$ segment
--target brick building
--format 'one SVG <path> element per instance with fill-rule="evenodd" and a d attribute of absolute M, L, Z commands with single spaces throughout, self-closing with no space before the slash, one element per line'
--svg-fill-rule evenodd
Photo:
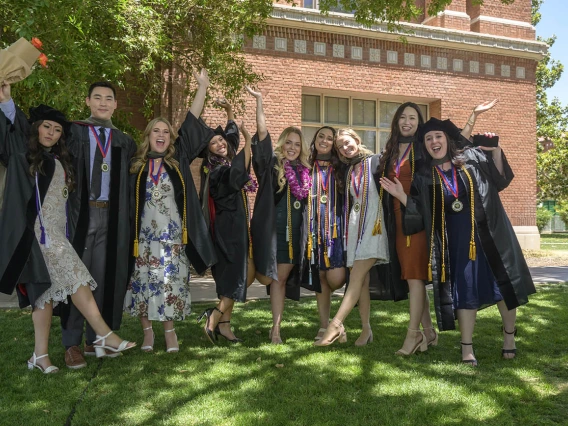
<path fill-rule="evenodd" d="M 308 142 L 317 128 L 324 124 L 340 127 L 350 126 L 358 131 L 368 147 L 378 153 L 385 144 L 394 110 L 404 101 L 414 101 L 422 107 L 425 117 L 451 118 L 459 126 L 465 125 L 473 107 L 484 101 L 499 98 L 499 102 L 494 109 L 479 117 L 475 131 L 493 131 L 500 135 L 503 147 L 516 176 L 509 188 L 502 193 L 502 200 L 523 247 L 539 249 L 539 236 L 536 226 L 536 67 L 546 50 L 546 44 L 535 41 L 535 29 L 531 24 L 531 0 L 517 0 L 511 5 L 503 5 L 500 0 L 485 0 L 483 5 L 473 5 L 473 0 L 454 0 L 448 8 L 435 16 L 421 16 L 418 22 L 402 23 L 401 33 L 390 33 L 385 24 L 375 24 L 370 29 L 358 24 L 350 14 L 340 13 L 320 14 L 316 0 L 299 0 L 296 7 L 276 3 L 266 31 L 245 42 L 245 55 L 256 71 L 265 77 L 259 88 L 264 92 L 268 127 L 274 139 L 289 125 L 301 126 Z M 185 113 L 186 104 L 170 96 L 165 114 L 178 124 Z M 254 103 L 250 98 L 245 119 L 252 126 L 254 122 Z M 210 113 L 207 118 L 213 124 L 221 123 L 220 117 Z M 419 6 L 427 7 L 429 0 L 415 0 Z M 405 41 L 400 36 L 408 31 Z"/>

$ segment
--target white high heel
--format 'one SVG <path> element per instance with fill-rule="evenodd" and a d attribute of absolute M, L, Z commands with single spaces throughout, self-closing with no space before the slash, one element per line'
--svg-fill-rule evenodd
<path fill-rule="evenodd" d="M 155 334 L 152 332 L 153 337 L 152 344 L 153 345 L 150 345 L 142 346 L 140 349 L 145 352 L 152 352 L 153 350 L 153 346 L 155 338 Z M 152 330 L 152 327 L 153 326 L 149 326 L 151 327 L 143 328 L 143 331 L 150 330 Z"/>
<path fill-rule="evenodd" d="M 172 353 L 179 352 L 179 345 L 176 347 L 167 348 L 166 352 L 168 353 Z M 165 333 L 175 332 L 175 328 L 168 330 L 164 330 Z"/>
<path fill-rule="evenodd" d="M 27 361 L 28 368 L 29 370 L 33 370 L 34 368 L 38 368 L 44 374 L 48 374 L 55 373 L 59 371 L 59 368 L 53 365 L 50 366 L 45 369 L 39 365 L 37 364 L 37 360 L 47 357 L 48 357 L 48 353 L 37 357 L 34 351 L 33 356 L 33 362 Z"/>
<path fill-rule="evenodd" d="M 122 352 L 129 349 L 133 348 L 136 346 L 135 342 L 132 346 L 128 346 L 131 342 L 124 340 L 120 343 L 118 347 L 106 346 L 106 340 L 113 332 L 112 330 L 104 336 L 97 335 L 94 344 L 95 352 L 98 359 L 106 355 L 105 349 L 115 353 Z M 97 344 L 98 341 L 101 344 Z"/>

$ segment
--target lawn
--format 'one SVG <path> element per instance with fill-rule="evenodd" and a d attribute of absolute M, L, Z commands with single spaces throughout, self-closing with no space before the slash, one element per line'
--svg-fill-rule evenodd
<path fill-rule="evenodd" d="M 232 347 L 225 343 L 214 347 L 206 340 L 193 315 L 185 322 L 176 325 L 181 346 L 179 354 L 165 354 L 162 331 L 156 326 L 156 351 L 152 354 L 143 353 L 137 348 L 117 359 L 91 360 L 87 368 L 73 372 L 65 368 L 58 326 L 52 326 L 51 358 L 62 370 L 57 374 L 44 376 L 37 370 L 28 373 L 25 362 L 33 350 L 33 330 L 29 311 L 0 310 L 0 353 L 2 357 L 0 372 L 0 424 L 13 425 L 390 425 L 478 425 L 559 425 L 568 422 L 568 333 L 565 326 L 568 322 L 568 284 L 539 286 L 531 302 L 518 310 L 518 357 L 510 362 L 499 358 L 502 338 L 497 307 L 491 307 L 479 313 L 474 344 L 479 366 L 476 370 L 461 363 L 458 331 L 443 332 L 438 347 L 431 347 L 428 352 L 407 358 L 394 356 L 406 332 L 408 303 L 373 302 L 371 318 L 376 340 L 368 347 L 358 348 L 352 344 L 360 331 L 359 313 L 353 312 L 346 323 L 349 343 L 318 349 L 310 344 L 318 328 L 315 299 L 309 298 L 297 303 L 287 303 L 282 331 L 285 345 L 274 346 L 267 343 L 271 316 L 268 301 L 253 301 L 236 308 L 233 322 L 238 335 L 246 342 Z M 124 337 L 140 341 L 141 331 L 137 320 L 126 318 L 121 332 Z M 332 308 L 335 313 L 340 301 L 336 299 Z M 194 305 L 195 313 L 205 307 Z"/>
<path fill-rule="evenodd" d="M 555 233 L 551 234 L 540 234 L 541 240 L 541 250 L 557 250 L 568 251 L 568 233 Z"/>

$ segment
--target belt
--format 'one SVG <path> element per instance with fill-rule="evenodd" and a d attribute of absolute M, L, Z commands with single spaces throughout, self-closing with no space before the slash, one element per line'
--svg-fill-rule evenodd
<path fill-rule="evenodd" d="M 109 204 L 109 201 L 105 201 L 89 200 L 89 204 L 91 207 L 100 208 L 108 208 Z"/>

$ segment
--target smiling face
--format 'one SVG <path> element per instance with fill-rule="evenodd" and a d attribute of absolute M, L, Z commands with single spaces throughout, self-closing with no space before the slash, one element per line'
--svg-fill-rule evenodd
<path fill-rule="evenodd" d="M 359 142 L 351 136 L 346 134 L 342 134 L 337 137 L 336 146 L 341 155 L 347 158 L 352 158 L 356 156 L 359 152 Z"/>
<path fill-rule="evenodd" d="M 90 96 L 86 98 L 86 103 L 90 108 L 92 117 L 103 120 L 110 120 L 114 111 L 117 107 L 117 102 L 111 89 L 107 87 L 95 87 Z"/>
<path fill-rule="evenodd" d="M 315 139 L 314 146 L 318 154 L 328 154 L 332 149 L 334 136 L 332 130 L 327 128 L 324 128 L 319 130 L 317 134 Z"/>
<path fill-rule="evenodd" d="M 209 146 L 209 151 L 213 154 L 222 157 L 227 157 L 228 153 L 227 142 L 221 135 L 217 135 L 210 139 Z"/>
<path fill-rule="evenodd" d="M 399 118 L 398 123 L 399 129 L 401 136 L 406 137 L 414 136 L 418 128 L 419 122 L 419 118 L 418 113 L 413 107 L 407 106 L 403 111 Z"/>
<path fill-rule="evenodd" d="M 285 141 L 281 148 L 284 158 L 290 161 L 297 160 L 301 153 L 302 143 L 300 135 L 294 132 L 290 132 L 287 136 Z"/>
<path fill-rule="evenodd" d="M 49 148 L 53 146 L 58 142 L 60 138 L 63 133 L 63 128 L 59 123 L 52 121 L 48 120 L 44 120 L 38 127 L 38 139 L 40 144 L 44 147 Z"/>
<path fill-rule="evenodd" d="M 446 154 L 448 150 L 448 142 L 445 133 L 442 131 L 436 131 L 429 131 L 424 137 L 424 141 L 427 151 L 433 159 L 442 159 Z"/>
<path fill-rule="evenodd" d="M 149 136 L 149 140 L 150 150 L 156 152 L 161 153 L 165 152 L 168 148 L 171 141 L 171 137 L 169 127 L 166 123 L 159 121 L 158 120 L 150 131 Z"/>

